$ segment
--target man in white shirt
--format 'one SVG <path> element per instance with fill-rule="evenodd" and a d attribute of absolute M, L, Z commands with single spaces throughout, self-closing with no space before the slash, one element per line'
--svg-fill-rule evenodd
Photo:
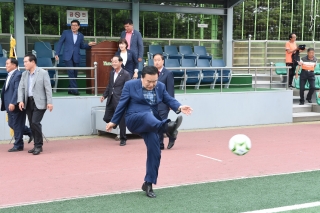
<path fill-rule="evenodd" d="M 130 74 L 126 70 L 122 68 L 122 64 L 123 60 L 120 56 L 114 56 L 112 59 L 112 66 L 114 70 L 110 73 L 109 83 L 108 84 L 103 95 L 102 97 L 101 95 L 100 101 L 102 102 L 107 98 L 106 108 L 105 113 L 103 120 L 107 123 L 109 123 L 118 105 L 125 82 L 130 80 L 131 78 Z M 122 146 L 126 145 L 126 128 L 124 116 L 123 117 L 119 125 L 120 131 L 120 146 Z"/>

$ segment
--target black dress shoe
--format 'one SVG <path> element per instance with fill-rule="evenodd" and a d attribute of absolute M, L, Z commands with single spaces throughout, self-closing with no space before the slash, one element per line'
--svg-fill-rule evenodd
<path fill-rule="evenodd" d="M 147 184 L 145 181 L 142 186 L 142 190 L 145 191 L 147 196 L 151 198 L 156 198 L 156 194 L 154 193 L 152 188 L 152 184 Z"/>
<path fill-rule="evenodd" d="M 28 134 L 29 137 L 28 144 L 31 143 L 32 140 L 34 139 L 32 133 Z"/>
<path fill-rule="evenodd" d="M 35 148 L 34 153 L 33 151 L 33 155 L 39 155 L 40 153 L 41 151 L 42 153 L 42 147 L 40 148 Z"/>
<path fill-rule="evenodd" d="M 182 122 L 182 117 L 181 115 L 177 117 L 176 121 L 172 121 L 167 124 L 168 125 L 167 129 L 167 133 L 168 137 L 175 138 L 176 138 L 178 133 L 177 129 L 178 129 Z"/>
<path fill-rule="evenodd" d="M 164 144 L 162 142 L 160 145 L 160 150 L 164 150 Z"/>
<path fill-rule="evenodd" d="M 174 146 L 175 142 L 176 141 L 169 141 L 167 148 L 168 149 L 170 149 Z"/>
<path fill-rule="evenodd" d="M 81 93 L 77 92 L 68 91 L 68 94 L 75 95 L 75 96 L 79 96 L 80 94 Z"/>
<path fill-rule="evenodd" d="M 16 148 L 14 147 L 10 149 L 9 148 L 8 152 L 14 152 L 23 151 L 23 148 Z"/>
<path fill-rule="evenodd" d="M 121 140 L 120 142 L 120 146 L 125 146 L 126 144 L 126 140 Z"/>
<path fill-rule="evenodd" d="M 307 100 L 308 103 L 312 103 L 312 101 L 311 100 Z"/>
<path fill-rule="evenodd" d="M 36 148 L 34 146 L 34 148 L 28 151 L 28 153 L 34 153 Z M 43 151 L 42 147 L 38 149 L 40 149 L 40 153 L 41 152 Z"/>
<path fill-rule="evenodd" d="M 304 102 L 300 102 L 299 105 L 304 105 Z"/>

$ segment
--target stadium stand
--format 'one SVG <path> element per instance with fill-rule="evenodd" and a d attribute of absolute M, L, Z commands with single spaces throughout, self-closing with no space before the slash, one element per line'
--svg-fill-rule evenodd
<path fill-rule="evenodd" d="M 185 80 L 181 82 L 182 87 L 180 88 L 183 89 L 187 85 L 195 85 L 195 89 L 199 89 L 199 87 L 201 80 L 201 71 L 196 69 L 194 59 L 187 59 L 183 58 L 181 61 L 181 67 L 194 67 L 195 69 L 187 69 L 185 74 L 184 77 Z M 183 72 L 185 71 L 183 70 L 182 70 Z"/>
<path fill-rule="evenodd" d="M 198 56 L 193 52 L 191 46 L 179 46 L 179 51 L 181 55 L 182 55 L 184 59 L 192 59 L 194 60 L 194 64 Z"/>
<path fill-rule="evenodd" d="M 201 84 L 206 84 L 210 85 L 210 88 L 213 89 L 217 79 L 217 71 L 215 70 L 210 70 L 202 69 L 201 76 Z M 211 67 L 208 59 L 197 59 L 197 67 Z"/>
<path fill-rule="evenodd" d="M 205 47 L 203 46 L 194 46 L 194 53 L 198 55 L 198 59 L 205 59 L 209 60 L 210 63 L 212 59 L 212 56 L 208 53 L 207 52 Z"/>
<path fill-rule="evenodd" d="M 167 59 L 176 59 L 181 60 L 183 56 L 179 53 L 176 46 L 172 45 L 165 45 L 164 48 L 164 55 L 168 56 L 167 57 Z"/>

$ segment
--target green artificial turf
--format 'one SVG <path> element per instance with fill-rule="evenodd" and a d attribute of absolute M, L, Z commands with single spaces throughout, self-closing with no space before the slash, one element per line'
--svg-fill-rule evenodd
<path fill-rule="evenodd" d="M 139 213 L 150 212 L 162 213 L 163 212 L 170 212 L 174 213 L 181 212 L 209 212 L 226 213 L 250 211 L 280 207 L 319 201 L 320 199 L 320 180 L 319 182 L 320 171 L 310 172 L 245 179 L 226 181 L 192 185 L 161 189 L 155 189 L 158 198 L 153 199 L 147 198 L 144 192 L 137 192 L 111 195 L 62 201 L 1 209 L 0 213 L 13 213 L 20 212 L 33 213 L 42 212 L 51 213 L 62 212 L 66 213 L 77 212 L 110 212 L 114 213 L 135 212 Z M 304 212 L 314 212 L 311 210 L 305 209 Z M 296 212 L 303 212 L 301 210 Z"/>

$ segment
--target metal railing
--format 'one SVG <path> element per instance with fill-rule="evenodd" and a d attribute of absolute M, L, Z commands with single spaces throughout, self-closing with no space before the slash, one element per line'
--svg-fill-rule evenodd
<path fill-rule="evenodd" d="M 50 78 L 51 81 L 52 79 L 55 83 L 55 86 L 52 88 L 54 93 L 57 90 L 61 90 L 68 89 L 70 88 L 58 88 L 58 80 L 81 79 L 90 80 L 94 80 L 94 86 L 92 87 L 76 88 L 79 90 L 95 89 L 94 90 L 94 96 L 97 96 L 98 94 L 97 71 L 97 62 L 94 62 L 94 66 L 92 67 L 39 67 L 49 72 L 51 70 L 55 70 L 55 74 L 53 78 Z M 83 70 L 87 71 L 90 70 L 94 70 L 94 77 L 89 78 L 87 77 L 69 78 L 59 77 L 59 70 L 75 70 L 73 69 L 79 70 Z M 6 67 L 0 67 L 0 70 L 2 70 L 6 69 Z M 23 67 L 19 67 L 20 70 L 25 70 L 25 68 Z M 6 80 L 4 79 L 0 79 L 1 80 Z"/>
<path fill-rule="evenodd" d="M 264 78 L 268 81 L 266 82 L 263 81 L 263 85 L 267 85 L 267 87 L 261 87 L 259 88 L 272 89 L 288 89 L 288 74 L 291 67 L 285 66 L 280 67 L 268 66 L 262 67 L 167 67 L 168 70 L 174 71 L 178 70 L 184 74 L 180 77 L 175 77 L 175 80 L 181 81 L 177 87 L 187 93 L 188 87 L 193 87 L 196 89 L 200 89 L 200 87 L 210 86 L 210 89 L 214 89 L 215 85 L 219 85 L 220 92 L 223 92 L 223 85 L 227 90 L 231 86 L 253 86 L 253 91 L 257 91 L 259 83 L 258 79 L 259 77 Z M 250 84 L 240 83 L 242 84 L 237 84 L 231 83 L 232 77 L 241 78 L 248 78 L 248 76 L 252 76 L 253 80 Z M 279 75 L 273 73 L 275 69 L 287 69 L 287 74 L 279 76 Z M 205 78 L 213 78 L 213 82 L 209 84 L 202 84 L 201 81 Z M 208 71 L 214 71 L 214 74 L 211 76 L 204 76 L 203 70 Z M 199 72 L 198 76 L 194 76 L 189 77 L 188 74 L 189 71 L 193 72 L 198 71 Z M 194 84 L 188 85 L 188 79 L 198 80 L 198 82 Z M 275 76 L 277 76 L 279 81 L 274 81 Z M 223 78 L 227 78 L 227 82 L 223 82 Z M 226 70 L 230 71 L 225 75 L 223 71 L 228 71 Z M 276 85 L 282 87 L 278 88 L 275 88 Z M 219 79 L 220 83 L 215 83 Z"/>

